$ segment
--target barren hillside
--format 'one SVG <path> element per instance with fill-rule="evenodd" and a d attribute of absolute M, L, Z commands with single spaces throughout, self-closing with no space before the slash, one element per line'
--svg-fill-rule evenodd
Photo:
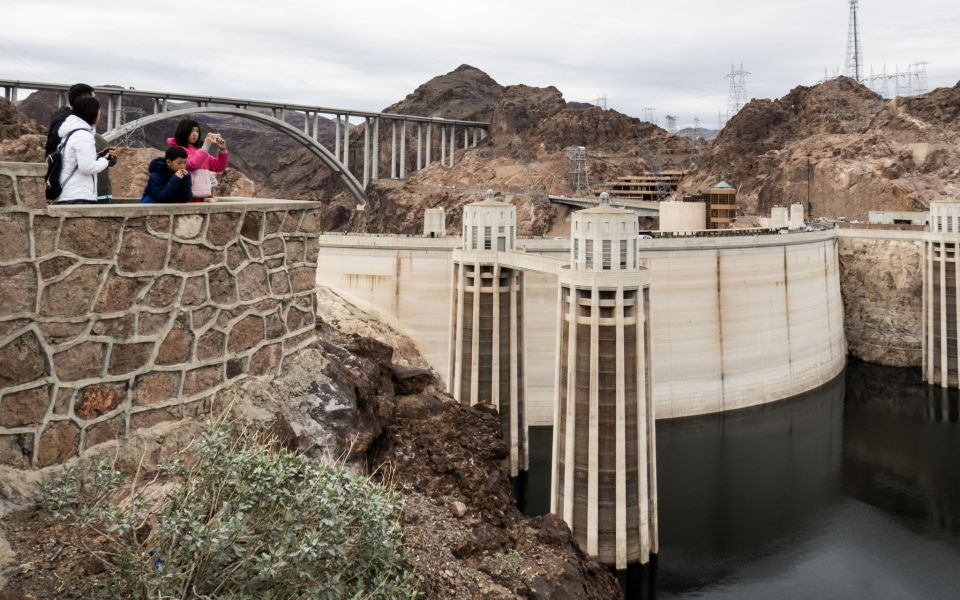
<path fill-rule="evenodd" d="M 699 165 L 684 183 L 684 189 L 697 190 L 723 178 L 740 187 L 740 209 L 747 214 L 766 214 L 775 205 L 801 201 L 817 216 L 865 219 L 869 210 L 924 210 L 930 202 L 956 190 L 960 179 L 960 150 L 956 147 L 960 134 L 960 86 L 939 89 L 921 96 L 886 101 L 851 79 L 843 77 L 811 87 L 799 86 L 780 100 L 752 100 L 727 124 Z"/>

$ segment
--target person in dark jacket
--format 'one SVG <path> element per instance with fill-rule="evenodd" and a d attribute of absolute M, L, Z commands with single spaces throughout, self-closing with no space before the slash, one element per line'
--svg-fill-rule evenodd
<path fill-rule="evenodd" d="M 71 113 L 72 108 L 78 98 L 86 96 L 95 96 L 95 89 L 87 84 L 79 83 L 71 86 L 68 91 L 68 106 L 58 108 L 52 115 L 45 147 L 45 155 L 49 156 L 57 150 L 61 140 L 59 130 L 64 121 Z M 112 199 L 112 186 L 107 169 L 98 174 L 97 183 L 97 203 L 109 203 Z M 101 135 L 95 133 L 95 140 L 97 156 L 106 156 L 112 148 Z M 108 159 L 109 167 L 115 166 L 117 158 L 114 154 Z"/>
<path fill-rule="evenodd" d="M 186 203 L 192 198 L 191 176 L 186 169 L 187 153 L 182 147 L 171 146 L 167 149 L 164 156 L 154 158 L 148 166 L 149 178 L 141 199 L 141 203 Z"/>

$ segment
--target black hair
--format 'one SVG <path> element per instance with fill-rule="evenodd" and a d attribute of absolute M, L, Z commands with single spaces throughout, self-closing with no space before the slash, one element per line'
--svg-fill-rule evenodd
<path fill-rule="evenodd" d="M 81 96 L 72 103 L 72 113 L 92 126 L 96 123 L 98 115 L 100 111 L 100 103 L 94 96 Z"/>
<path fill-rule="evenodd" d="M 197 128 L 199 133 L 202 131 L 198 122 L 192 119 L 183 119 L 178 123 L 173 136 L 177 144 L 184 147 L 191 145 L 189 142 L 189 137 L 194 127 Z M 202 147 L 202 133 L 198 137 L 197 141 L 192 145 L 197 148 Z"/>
<path fill-rule="evenodd" d="M 84 83 L 78 83 L 71 86 L 68 91 L 68 102 L 71 107 L 75 104 L 76 100 L 81 97 L 93 95 L 95 90 L 92 86 Z"/>
<path fill-rule="evenodd" d="M 172 161 L 181 158 L 185 159 L 188 157 L 185 149 L 179 146 L 169 146 L 165 152 L 165 160 Z"/>

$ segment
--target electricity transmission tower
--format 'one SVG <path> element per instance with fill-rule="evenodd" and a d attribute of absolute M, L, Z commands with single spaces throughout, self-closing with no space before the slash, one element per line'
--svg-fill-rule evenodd
<path fill-rule="evenodd" d="M 726 118 L 727 121 L 739 112 L 745 102 L 746 96 L 746 77 L 751 74 L 743 69 L 743 62 L 737 70 L 731 63 L 731 71 L 724 79 L 729 79 L 730 83 L 728 98 L 728 108 Z"/>
<path fill-rule="evenodd" d="M 850 9 L 848 31 L 845 67 L 845 75 L 859 82 L 863 79 L 863 55 L 862 51 L 860 29 L 857 12 L 858 0 L 849 0 Z"/>
<path fill-rule="evenodd" d="M 589 187 L 587 173 L 587 155 L 585 147 L 579 146 L 569 150 L 568 157 L 574 166 L 574 170 L 569 173 L 571 180 L 571 186 L 574 192 L 578 194 L 583 194 L 587 192 Z"/>
<path fill-rule="evenodd" d="M 644 107 L 643 112 L 644 116 L 643 121 L 650 123 L 654 123 L 654 117 L 655 107 Z"/>
<path fill-rule="evenodd" d="M 607 99 L 606 94 L 601 94 L 596 97 L 595 105 L 599 107 L 604 110 L 607 110 Z"/>
<path fill-rule="evenodd" d="M 666 128 L 668 132 L 673 133 L 677 132 L 677 117 L 669 114 L 665 116 Z"/>

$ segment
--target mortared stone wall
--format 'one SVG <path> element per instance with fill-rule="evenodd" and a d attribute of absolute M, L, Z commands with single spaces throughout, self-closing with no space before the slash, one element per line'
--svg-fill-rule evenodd
<path fill-rule="evenodd" d="M 42 467 L 63 462 L 97 444 L 109 441 L 139 428 L 208 411 L 214 394 L 247 377 L 278 372 L 285 357 L 315 341 L 315 278 L 320 218 L 315 203 L 250 199 L 181 205 L 114 205 L 47 207 L 43 195 L 43 164 L 0 163 L 0 464 L 21 468 Z"/>

